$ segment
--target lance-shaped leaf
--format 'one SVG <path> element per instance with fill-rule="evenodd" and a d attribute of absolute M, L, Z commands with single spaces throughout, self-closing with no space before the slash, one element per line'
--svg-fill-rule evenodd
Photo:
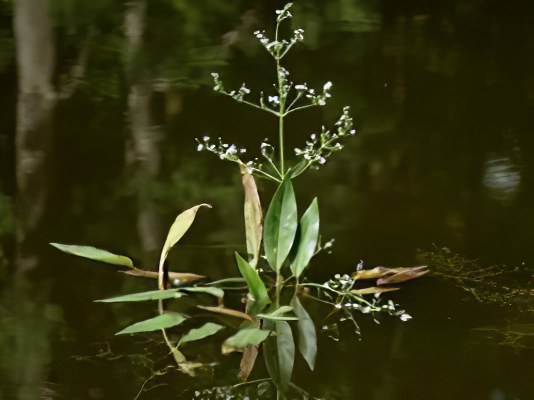
<path fill-rule="evenodd" d="M 315 361 L 317 352 L 317 336 L 315 326 L 310 316 L 300 302 L 297 296 L 295 296 L 292 301 L 293 311 L 298 318 L 297 326 L 298 330 L 298 347 L 300 352 L 311 370 L 314 370 Z"/>
<path fill-rule="evenodd" d="M 238 378 L 240 382 L 244 382 L 247 380 L 253 369 L 259 352 L 259 345 L 246 345 L 242 350 L 243 353 L 241 358 L 239 371 Z M 244 322 L 240 329 L 245 329 L 250 327 L 255 328 L 259 328 L 260 324 L 259 320 L 251 322 Z"/>
<path fill-rule="evenodd" d="M 250 321 L 253 321 L 253 318 L 249 315 L 243 312 L 237 310 L 221 307 L 205 306 L 197 305 L 198 308 L 215 313 L 233 317 L 239 318 Z"/>
<path fill-rule="evenodd" d="M 172 312 L 174 313 L 165 313 L 149 319 L 133 324 L 118 332 L 116 335 L 136 333 L 142 332 L 146 332 L 158 330 L 169 328 L 181 324 L 187 317 L 182 314 Z"/>
<path fill-rule="evenodd" d="M 226 339 L 222 346 L 222 354 L 228 354 L 237 351 L 242 351 L 245 347 L 250 345 L 255 346 L 259 345 L 261 343 L 269 336 L 270 332 L 266 330 L 261 329 L 252 327 L 239 330 L 236 334 Z"/>
<path fill-rule="evenodd" d="M 200 340 L 213 335 L 225 328 L 218 324 L 209 322 L 198 328 L 192 329 L 180 338 L 178 345 L 179 346 L 185 343 L 196 341 Z"/>
<path fill-rule="evenodd" d="M 298 278 L 308 265 L 315 252 L 319 235 L 319 210 L 317 197 L 315 198 L 302 217 L 299 225 L 300 233 L 298 243 L 294 244 L 298 246 L 295 257 L 290 265 L 293 275 Z"/>
<path fill-rule="evenodd" d="M 208 287 L 200 286 L 198 287 L 183 287 L 179 289 L 179 290 L 191 293 L 203 293 L 211 295 L 220 299 L 224 298 L 224 290 L 220 288 L 216 287 Z"/>
<path fill-rule="evenodd" d="M 68 245 L 56 243 L 51 243 L 49 244 L 65 253 L 101 262 L 114 265 L 125 267 L 132 269 L 134 268 L 133 262 L 130 258 L 112 253 L 108 251 L 89 246 L 75 245 Z"/>
<path fill-rule="evenodd" d="M 246 282 L 253 300 L 247 303 L 247 312 L 253 315 L 255 315 L 260 312 L 271 302 L 265 285 L 259 275 L 258 271 L 255 269 L 244 259 L 236 252 L 235 255 L 236 261 L 240 272 Z"/>
<path fill-rule="evenodd" d="M 266 257 L 272 269 L 278 272 L 286 259 L 290 251 L 294 241 L 297 229 L 297 206 L 294 191 L 290 179 L 286 178 L 280 185 L 273 197 L 265 218 L 264 235 L 264 246 Z"/>
<path fill-rule="evenodd" d="M 247 251 L 248 255 L 249 254 L 251 266 L 255 268 L 259 259 L 260 253 L 263 230 L 263 214 L 256 184 L 253 175 L 249 173 L 246 168 L 241 168 L 242 178 L 242 182 L 244 193 L 244 215 Z"/>
<path fill-rule="evenodd" d="M 293 311 L 293 307 L 289 306 L 282 306 L 268 314 L 257 314 L 257 317 L 264 319 L 267 319 L 275 321 L 287 321 L 298 320 L 298 318 L 293 316 L 287 316 L 283 315 L 289 312 Z"/>
<path fill-rule="evenodd" d="M 159 266 L 159 270 L 158 285 L 160 289 L 165 289 L 166 282 L 164 282 L 165 276 L 165 261 L 171 249 L 183 236 L 189 229 L 194 221 L 196 215 L 200 207 L 206 207 L 211 208 L 211 205 L 207 204 L 201 204 L 186 210 L 177 216 L 169 231 L 160 257 Z"/>
<path fill-rule="evenodd" d="M 274 329 L 275 335 L 267 338 L 264 347 L 264 358 L 269 375 L 278 386 L 284 388 L 290 383 L 294 364 L 295 354 L 295 348 L 292 331 L 287 321 L 272 321 L 266 320 L 264 323 L 264 329 Z"/>
<path fill-rule="evenodd" d="M 169 289 L 167 290 L 161 290 L 151 291 L 119 296 L 114 297 L 105 299 L 97 300 L 95 302 L 111 303 L 122 302 L 135 302 L 139 301 L 160 300 L 175 298 L 180 298 L 186 294 L 178 292 L 181 289 Z"/>

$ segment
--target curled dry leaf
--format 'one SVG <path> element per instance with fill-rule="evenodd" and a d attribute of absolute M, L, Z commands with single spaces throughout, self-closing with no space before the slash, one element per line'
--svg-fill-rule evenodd
<path fill-rule="evenodd" d="M 168 275 L 170 281 L 174 282 L 176 281 L 182 284 L 190 283 L 195 281 L 200 280 L 205 278 L 205 276 L 192 273 L 169 272 Z M 128 270 L 118 271 L 128 275 L 149 278 L 158 279 L 159 273 L 155 271 L 149 271 L 136 269 L 134 270 Z"/>
<path fill-rule="evenodd" d="M 250 321 L 253 321 L 253 317 L 243 312 L 236 310 L 223 307 L 204 306 L 198 305 L 197 307 L 204 310 L 220 314 L 234 317 L 239 318 Z"/>
<path fill-rule="evenodd" d="M 401 288 L 395 287 L 379 287 L 373 286 L 375 287 L 371 287 L 359 289 L 354 289 L 350 292 L 357 295 L 372 294 L 387 292 L 399 290 Z"/>
<path fill-rule="evenodd" d="M 403 270 L 392 275 L 381 278 L 377 280 L 377 284 L 380 285 L 392 284 L 399 283 L 418 278 L 428 273 L 429 272 L 426 266 L 420 266 L 422 267 L 407 268 Z"/>
<path fill-rule="evenodd" d="M 354 273 L 352 276 L 355 280 L 377 279 L 377 285 L 381 285 L 399 283 L 420 277 L 429 272 L 427 266 L 417 266 L 419 267 L 396 268 L 376 267 L 369 270 L 360 270 Z"/>

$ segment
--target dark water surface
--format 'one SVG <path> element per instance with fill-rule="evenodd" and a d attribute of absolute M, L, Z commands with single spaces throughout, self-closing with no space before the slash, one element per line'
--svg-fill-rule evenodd
<path fill-rule="evenodd" d="M 170 363 L 163 344 L 157 336 L 113 337 L 120 328 L 155 314 L 154 305 L 102 305 L 92 300 L 154 287 L 154 283 L 120 276 L 110 267 L 66 256 L 46 244 L 50 242 L 88 244 L 125 254 L 154 269 L 166 229 L 179 211 L 202 202 L 213 204 L 213 210 L 203 210 L 182 245 L 171 253 L 171 269 L 201 273 L 214 279 L 238 275 L 231 255 L 244 247 L 240 177 L 234 165 L 224 164 L 210 154 L 196 153 L 194 137 L 219 136 L 254 151 L 265 137 L 276 138 L 276 119 L 211 92 L 210 72 L 219 71 L 230 87 L 245 82 L 253 89 L 269 89 L 274 77 L 272 63 L 250 34 L 260 26 L 270 30 L 276 2 L 151 0 L 144 11 L 141 2 L 50 0 L 50 7 L 26 9 L 27 0 L 19 0 L 14 13 L 12 1 L 0 2 L 0 399 L 133 399 L 147 378 Z M 361 258 L 368 265 L 405 266 L 428 263 L 434 274 L 408 284 L 393 296 L 414 318 L 406 323 L 384 317 L 379 325 L 360 315 L 361 338 L 342 325 L 339 342 L 321 335 L 316 372 L 310 373 L 299 360 L 293 380 L 312 395 L 329 399 L 459 399 L 534 400 L 534 328 L 532 295 L 534 222 L 534 8 L 530 1 L 497 2 L 492 0 L 440 1 L 298 0 L 294 9 L 294 25 L 305 29 L 305 41 L 286 59 L 294 80 L 319 87 L 331 79 L 333 99 L 327 107 L 303 112 L 288 120 L 288 149 L 292 149 L 323 124 L 332 124 L 344 105 L 350 105 L 359 133 L 329 163 L 295 183 L 299 205 L 319 196 L 323 237 L 336 239 L 333 254 L 317 258 L 309 274 L 315 281 L 354 271 Z M 194 380 L 172 370 L 148 382 L 141 399 L 180 398 L 235 398 L 200 391 L 234 384 L 240 357 L 216 357 L 220 340 L 189 347 L 189 357 L 219 362 Z M 269 182 L 259 185 L 264 199 L 273 192 Z M 266 376 L 260 362 L 251 379 Z M 18 65 L 15 49 L 30 63 Z M 305 303 L 314 313 L 326 312 L 315 304 Z"/>

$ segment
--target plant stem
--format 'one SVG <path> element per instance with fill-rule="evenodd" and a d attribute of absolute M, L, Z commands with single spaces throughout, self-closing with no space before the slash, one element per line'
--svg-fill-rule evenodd
<path fill-rule="evenodd" d="M 276 69 L 278 84 L 278 90 L 280 107 L 278 115 L 279 119 L 279 134 L 280 168 L 281 175 L 283 180 L 285 173 L 284 140 L 284 126 L 285 104 L 287 95 L 284 90 L 284 76 L 283 69 L 280 64 L 280 60 L 284 56 L 280 54 L 281 49 L 279 49 L 275 57 L 276 63 Z M 278 38 L 280 22 L 278 21 L 276 26 L 275 37 L 275 41 L 278 42 Z"/>
<path fill-rule="evenodd" d="M 275 303 L 275 307 L 278 309 L 280 306 L 280 298 L 281 292 L 283 285 L 283 279 L 282 275 L 278 272 L 277 273 L 277 277 L 275 287 L 276 292 Z"/>
<path fill-rule="evenodd" d="M 280 105 L 279 126 L 279 137 L 280 159 L 280 169 L 282 177 L 283 177 L 285 173 L 284 160 L 284 124 L 283 117 L 284 119 L 283 110 L 283 103 L 281 97 L 280 99 Z"/>

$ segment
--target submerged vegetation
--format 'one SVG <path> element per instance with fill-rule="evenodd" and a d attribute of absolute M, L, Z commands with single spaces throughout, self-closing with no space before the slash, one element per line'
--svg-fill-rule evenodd
<path fill-rule="evenodd" d="M 304 39 L 302 29 L 295 29 L 288 39 L 281 38 L 282 23 L 291 17 L 291 2 L 277 12 L 274 39 L 270 39 L 264 31 L 258 31 L 254 34 L 274 60 L 277 75 L 273 94 L 261 92 L 255 97 L 244 83 L 238 90 L 227 90 L 217 72 L 213 74 L 215 91 L 239 102 L 269 113 L 278 118 L 277 147 L 266 140 L 260 146 L 261 158 L 245 159 L 247 149 L 206 137 L 197 140 L 197 150 L 215 153 L 220 159 L 236 163 L 242 176 L 247 254 L 234 253 L 239 276 L 210 282 L 204 276 L 191 272 L 170 272 L 166 257 L 192 225 L 200 208 L 212 208 L 207 204 L 200 204 L 183 211 L 172 224 L 162 250 L 157 272 L 138 268 L 130 258 L 87 246 L 51 244 L 64 252 L 117 266 L 121 273 L 158 280 L 158 290 L 124 295 L 97 301 L 106 303 L 125 302 L 158 301 L 159 314 L 149 319 L 135 323 L 121 330 L 116 334 L 127 334 L 160 331 L 180 371 L 193 375 L 199 364 L 187 360 L 187 344 L 226 332 L 220 349 L 223 354 L 243 352 L 238 380 L 246 381 L 254 366 L 260 347 L 269 376 L 265 381 L 274 383 L 281 397 L 284 389 L 299 390 L 291 381 L 296 354 L 300 353 L 310 369 L 314 370 L 317 351 L 317 324 L 303 305 L 305 298 L 330 305 L 331 311 L 323 328 L 327 332 L 340 321 L 349 321 L 359 333 L 355 313 L 369 314 L 375 318 L 380 314 L 388 314 L 406 322 L 412 317 L 391 300 L 384 300 L 382 293 L 400 289 L 398 284 L 428 273 L 427 267 L 365 269 L 362 261 L 351 275 L 334 274 L 328 282 L 318 283 L 306 279 L 306 272 L 313 258 L 322 251 L 328 251 L 333 242 L 322 243 L 319 232 L 320 225 L 319 202 L 316 197 L 299 217 L 293 181 L 308 170 L 322 167 L 334 153 L 343 149 L 343 142 L 356 133 L 348 107 L 344 107 L 333 128 L 321 127 L 318 133 L 311 134 L 303 146 L 294 149 L 294 159 L 287 156 L 285 121 L 290 114 L 306 109 L 325 106 L 331 95 L 332 82 L 326 82 L 318 92 L 304 83 L 296 84 L 290 80 L 290 73 L 281 63 L 293 46 Z M 255 178 L 270 180 L 277 187 L 264 218 Z M 173 303 L 197 296 L 211 296 L 214 305 L 199 302 L 196 308 L 189 313 L 174 311 Z M 243 291 L 244 307 L 225 305 L 225 293 Z M 193 321 L 193 328 L 183 331 L 185 321 Z M 195 324 L 195 317 L 204 322 L 207 316 L 220 323 L 211 321 Z"/>

